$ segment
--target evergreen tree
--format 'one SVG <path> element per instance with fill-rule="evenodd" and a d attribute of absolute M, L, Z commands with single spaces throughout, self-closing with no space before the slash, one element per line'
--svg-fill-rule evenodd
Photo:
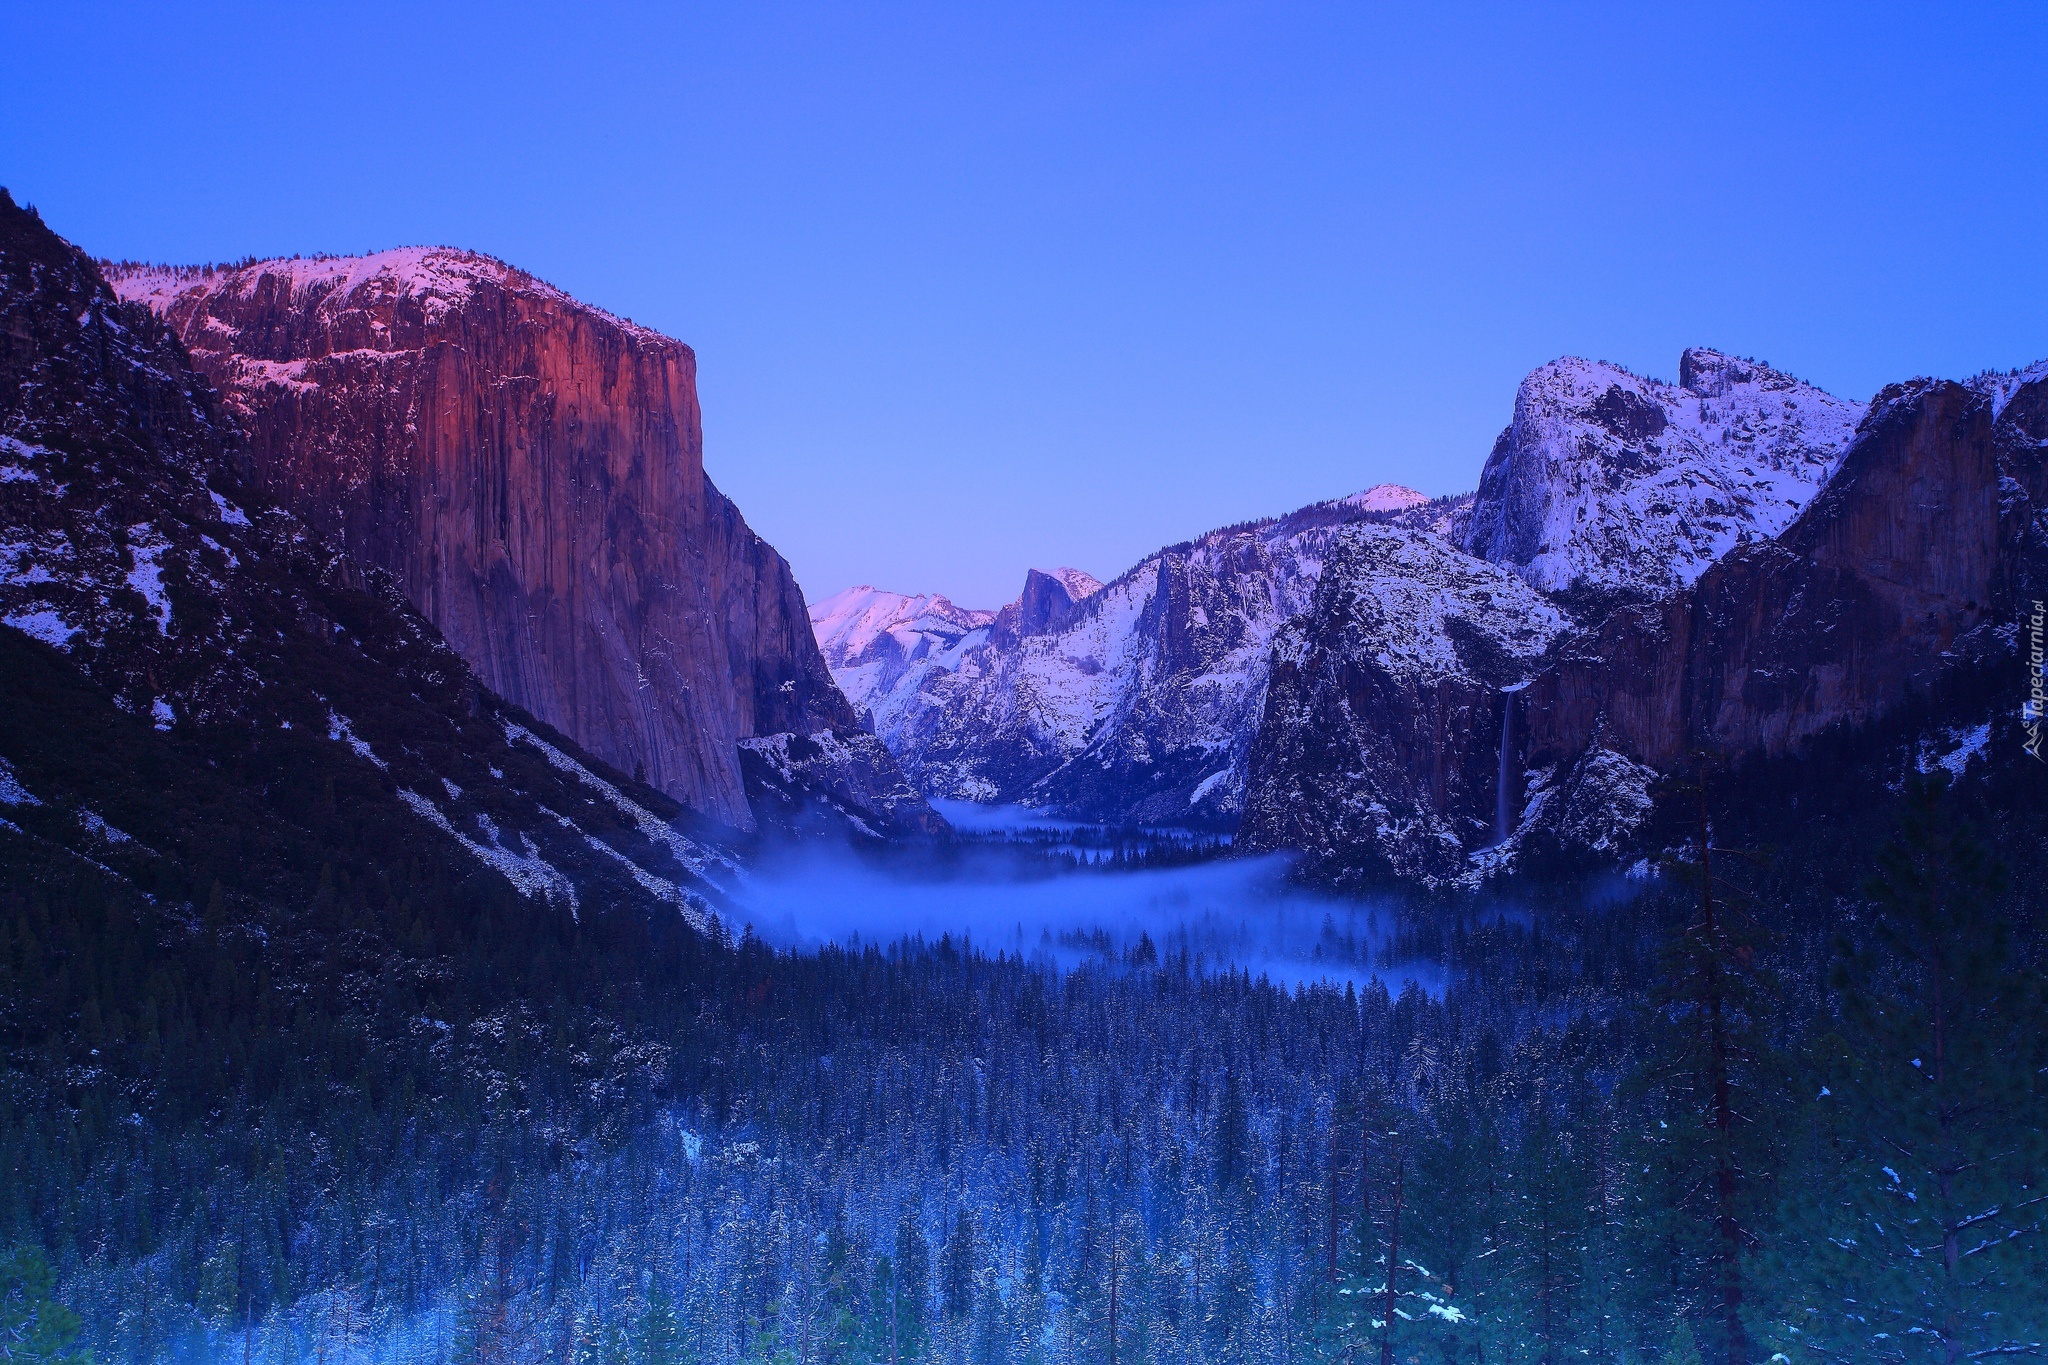
<path fill-rule="evenodd" d="M 1666 1349 L 1659 1359 L 1659 1365 L 1705 1365 L 1696 1341 L 1688 1324 L 1680 1320 Z"/>
<path fill-rule="evenodd" d="M 972 1310 L 978 1257 L 974 1221 L 971 1211 L 963 1207 L 957 1211 L 953 1227 L 942 1249 L 942 1301 L 944 1314 L 951 1319 L 965 1318 Z"/>
<path fill-rule="evenodd" d="M 668 1288 L 660 1276 L 656 1276 L 650 1289 L 640 1334 L 639 1365 L 688 1365 L 690 1357 L 686 1349 L 684 1334 Z"/>
<path fill-rule="evenodd" d="M 39 1249 L 23 1246 L 0 1257 L 0 1359 L 32 1365 L 90 1365 L 90 1353 L 71 1350 L 82 1326 L 77 1316 L 55 1298 L 54 1272 Z"/>
<path fill-rule="evenodd" d="M 849 1365 L 865 1358 L 866 1336 L 865 1295 L 860 1280 L 854 1249 L 841 1218 L 835 1217 L 827 1232 L 823 1271 L 823 1317 L 820 1347 L 822 1360 L 828 1365 Z"/>
<path fill-rule="evenodd" d="M 1954 816 L 1940 780 L 1915 779 L 1909 786 L 1898 838 L 1883 854 L 1870 891 L 1874 922 L 1868 942 L 1844 950 L 1833 981 L 1840 1001 L 1839 1029 L 1817 1044 L 1807 1144 L 1791 1181 L 1778 1243 L 1761 1262 L 1782 1292 L 1774 1322 L 1785 1347 L 1827 1358 L 1943 1361 L 2048 1352 L 2048 1078 L 2044 1075 L 2042 974 L 2014 960 L 2008 927 L 1991 910 L 2003 877 L 1974 831 Z"/>
<path fill-rule="evenodd" d="M 911 1213 L 907 1210 L 899 1216 L 895 1241 L 893 1293 L 890 1308 L 893 1319 L 893 1361 L 910 1361 L 924 1358 L 927 1341 L 927 1302 L 929 1291 L 929 1248 Z"/>
<path fill-rule="evenodd" d="M 1692 859 L 1675 865 L 1694 895 L 1689 921 L 1666 950 L 1647 1028 L 1651 1052 L 1640 1080 L 1645 1094 L 1641 1121 L 1656 1128 L 1651 1174 L 1662 1178 L 1649 1240 L 1664 1242 L 1654 1253 L 1688 1290 L 1708 1331 L 1707 1355 L 1728 1365 L 1750 1365 L 1748 1257 L 1759 1242 L 1758 1226 L 1769 1206 L 1765 1177 L 1775 1168 L 1777 1127 L 1768 1117 L 1784 1098 L 1769 1031 L 1776 994 L 1758 954 L 1765 935 L 1716 866 L 1738 856 L 1714 846 L 1703 779 Z"/>

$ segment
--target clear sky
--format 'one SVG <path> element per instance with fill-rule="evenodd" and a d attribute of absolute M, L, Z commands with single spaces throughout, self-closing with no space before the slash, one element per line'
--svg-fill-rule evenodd
<path fill-rule="evenodd" d="M 378 5 L 7 4 L 0 8 L 0 182 L 95 254 L 181 262 L 440 242 L 484 250 L 697 347 L 709 469 L 817 598 L 857 581 L 993 606 L 1014 595 L 1027 565 L 1074 564 L 1106 578 L 1163 542 L 1388 480 L 1439 493 L 1470 489 L 1524 372 L 1563 353 L 1601 357 L 1668 379 L 1689 343 L 1757 356 L 1849 397 L 1921 372 L 1960 376 L 2048 357 L 2048 5 L 1558 5 L 1072 4 Z"/>

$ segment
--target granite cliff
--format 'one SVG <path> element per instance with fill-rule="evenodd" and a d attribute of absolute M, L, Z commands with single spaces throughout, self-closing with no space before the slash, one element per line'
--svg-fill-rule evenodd
<path fill-rule="evenodd" d="M 1688 350 L 1675 387 L 1582 360 L 1563 360 L 1531 375 L 1481 478 L 1480 493 L 1436 547 L 1355 539 L 1332 557 L 1311 609 L 1281 632 L 1256 742 L 1241 848 L 1296 850 L 1311 874 L 1342 883 L 1477 881 L 1533 856 L 1553 865 L 1634 857 L 1652 823 L 1662 782 L 1707 761 L 1722 769 L 1796 756 L 1815 740 L 1896 716 L 1964 675 L 2011 664 L 2020 609 L 2048 578 L 2042 447 L 2048 436 L 2048 369 L 1960 382 L 1918 380 L 1886 389 L 1867 406 L 1843 403 L 1755 362 Z M 1970 715 L 1926 740 L 1968 762 L 1995 723 Z M 1430 668 L 1416 667 L 1415 643 L 1441 640 Z"/>
<path fill-rule="evenodd" d="M 117 299 L 94 264 L 0 192 L 0 696 L 0 856 L 56 886 L 82 877 L 183 934 L 206 917 L 281 943 L 332 932 L 335 905 L 401 933 L 420 897 L 477 919 L 506 913 L 562 931 L 577 917 L 644 916 L 706 928 L 732 860 L 707 829 L 662 794 L 630 781 L 485 687 L 381 570 L 352 564 L 244 480 L 249 452 L 175 336 L 146 309 Z"/>
<path fill-rule="evenodd" d="M 812 614 L 837 676 L 914 781 L 929 795 L 986 802 L 1018 802 L 1104 823 L 1230 828 L 1236 824 L 1245 783 L 1244 758 L 1261 714 L 1274 633 L 1309 605 L 1324 559 L 1346 527 L 1374 523 L 1423 526 L 1442 522 L 1454 504 L 1433 504 L 1413 490 L 1383 486 L 1276 517 L 1226 527 L 1148 556 L 1106 585 L 1074 569 L 1030 570 L 1018 599 L 994 613 L 965 613 L 942 600 L 856 590 L 819 604 Z"/>
<path fill-rule="evenodd" d="M 856 732 L 859 723 L 820 658 L 790 568 L 704 475 L 694 353 L 686 345 L 583 304 L 519 270 L 475 253 L 419 247 L 361 257 L 273 260 L 220 268 L 108 267 L 114 290 L 165 318 L 247 437 L 244 472 L 252 486 L 340 548 L 354 565 L 386 571 L 488 685 L 613 765 L 713 818 L 743 828 L 753 824 L 739 741 L 779 733 Z M 892 789 L 895 773 L 843 774 L 845 780 Z"/>

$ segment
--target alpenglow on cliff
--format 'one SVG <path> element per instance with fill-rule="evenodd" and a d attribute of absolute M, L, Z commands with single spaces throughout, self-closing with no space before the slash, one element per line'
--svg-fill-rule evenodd
<path fill-rule="evenodd" d="M 753 823 L 739 743 L 772 734 L 856 736 L 859 724 L 819 657 L 791 569 L 706 477 L 691 347 L 581 303 L 524 272 L 482 255 L 443 248 L 410 248 L 361 257 L 272 260 L 228 268 L 108 267 L 114 290 L 164 316 L 248 436 L 251 482 L 361 564 L 388 572 L 488 685 L 617 767 L 712 817 L 740 827 Z M 879 746 L 852 747 L 885 767 L 881 785 L 893 785 L 893 765 Z"/>

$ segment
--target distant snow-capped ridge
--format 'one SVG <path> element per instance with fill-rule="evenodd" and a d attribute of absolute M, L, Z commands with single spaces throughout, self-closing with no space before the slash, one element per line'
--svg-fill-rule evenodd
<path fill-rule="evenodd" d="M 1373 512 L 1393 512 L 1424 504 L 1431 500 L 1426 495 L 1410 487 L 1394 484 L 1381 484 L 1339 500 L 1342 504 Z"/>
<path fill-rule="evenodd" d="M 327 294 L 335 307 L 356 303 L 365 297 L 412 298 L 424 303 L 429 324 L 464 305 L 483 284 L 544 296 L 579 311 L 600 317 L 642 343 L 684 347 L 685 343 L 584 302 L 508 263 L 478 252 L 444 246 L 408 246 L 359 255 L 323 255 L 282 257 L 223 264 L 175 265 L 129 262 L 101 262 L 122 298 L 142 302 L 161 315 L 170 315 L 179 300 L 188 296 L 246 296 L 265 288 L 296 302 L 311 294 Z"/>
<path fill-rule="evenodd" d="M 887 646 L 907 653 L 934 638 L 953 638 L 994 621 L 996 612 L 959 607 L 943 595 L 895 593 L 860 584 L 844 590 L 808 607 L 808 614 L 821 649 L 832 668 L 846 667 L 864 660 L 887 640 Z"/>
<path fill-rule="evenodd" d="M 1310 603 L 1324 553 L 1342 528 L 1362 522 L 1398 523 L 1414 534 L 1429 534 L 1448 508 L 1411 489 L 1384 484 L 1282 516 L 1228 527 L 1157 552 L 1106 585 L 1077 569 L 1031 570 L 1020 597 L 986 620 L 937 597 L 850 589 L 812 607 L 813 623 L 836 680 L 923 789 L 937 795 L 983 801 L 1024 801 L 1112 822 L 1230 824 L 1244 783 L 1241 759 L 1256 726 L 1273 632 Z"/>

